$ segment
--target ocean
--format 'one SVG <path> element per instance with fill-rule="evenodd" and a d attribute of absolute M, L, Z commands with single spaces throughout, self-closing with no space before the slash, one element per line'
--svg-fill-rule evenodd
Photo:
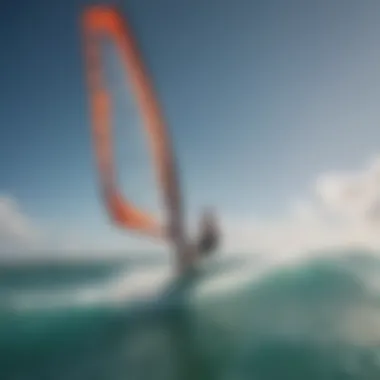
<path fill-rule="evenodd" d="M 277 260 L 257 255 L 227 255 L 206 263 L 198 276 L 183 284 L 176 283 L 168 263 L 158 260 L 129 258 L 105 260 L 5 262 L 0 265 L 0 380 L 43 379 L 72 380 L 166 379 L 280 380 L 380 379 L 380 258 L 374 253 L 356 251 L 307 255 L 302 259 Z"/>

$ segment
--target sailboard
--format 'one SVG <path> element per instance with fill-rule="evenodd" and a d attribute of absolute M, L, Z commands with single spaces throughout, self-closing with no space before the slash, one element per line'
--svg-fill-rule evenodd
<path fill-rule="evenodd" d="M 93 136 L 95 154 L 99 176 L 102 196 L 110 217 L 113 222 L 120 227 L 127 230 L 135 231 L 145 236 L 162 239 L 172 245 L 176 253 L 178 270 L 182 271 L 190 264 L 192 257 L 185 232 L 184 213 L 175 157 L 167 126 L 151 81 L 129 24 L 125 16 L 116 8 L 109 6 L 90 6 L 83 12 L 82 25 L 84 43 L 85 63 L 90 103 L 92 132 Z M 144 130 L 148 140 L 158 185 L 166 212 L 164 222 L 160 223 L 151 213 L 136 206 L 120 191 L 116 175 L 112 139 L 112 97 L 106 82 L 102 58 L 101 38 L 109 38 L 116 46 L 119 58 L 127 75 L 143 121 Z"/>

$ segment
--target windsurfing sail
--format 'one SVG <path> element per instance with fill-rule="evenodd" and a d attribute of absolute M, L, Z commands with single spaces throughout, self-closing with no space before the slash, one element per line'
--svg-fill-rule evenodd
<path fill-rule="evenodd" d="M 111 219 L 118 225 L 125 229 L 137 231 L 147 236 L 162 238 L 174 245 L 178 259 L 179 270 L 183 269 L 191 260 L 185 233 L 183 209 L 175 159 L 169 136 L 168 130 L 151 82 L 127 21 L 116 8 L 108 6 L 91 6 L 85 10 L 82 21 L 84 35 L 85 57 L 95 151 L 103 198 Z M 116 177 L 112 139 L 112 122 L 111 118 L 112 104 L 112 96 L 107 86 L 102 59 L 101 40 L 104 37 L 110 38 L 116 46 L 121 61 L 129 79 L 142 118 L 145 131 L 148 138 L 159 186 L 161 192 L 166 213 L 164 225 L 148 212 L 137 207 L 125 198 L 119 188 Z"/>

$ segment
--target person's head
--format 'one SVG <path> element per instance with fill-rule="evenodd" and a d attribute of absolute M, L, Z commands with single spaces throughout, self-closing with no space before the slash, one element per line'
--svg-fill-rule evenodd
<path fill-rule="evenodd" d="M 216 216 L 214 209 L 212 207 L 208 207 L 203 209 L 201 219 L 203 223 L 214 223 Z"/>

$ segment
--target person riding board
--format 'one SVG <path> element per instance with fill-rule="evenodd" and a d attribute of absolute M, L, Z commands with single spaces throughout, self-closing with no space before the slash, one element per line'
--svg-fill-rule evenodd
<path fill-rule="evenodd" d="M 217 224 L 215 213 L 211 209 L 207 209 L 203 213 L 200 224 L 200 234 L 196 246 L 197 253 L 202 257 L 207 257 L 214 253 L 218 246 L 220 237 L 219 230 Z"/>
<path fill-rule="evenodd" d="M 198 272 L 200 261 L 205 258 L 209 257 L 215 253 L 219 246 L 220 240 L 220 232 L 218 227 L 217 218 L 212 209 L 206 209 L 203 213 L 200 220 L 198 235 L 195 239 L 195 241 L 189 245 L 184 244 L 183 249 L 187 249 L 190 251 L 188 256 L 189 260 L 184 261 L 178 275 L 187 277 L 188 274 L 191 277 Z M 181 251 L 177 251 L 177 258 L 186 257 L 186 255 L 181 255 Z"/>

